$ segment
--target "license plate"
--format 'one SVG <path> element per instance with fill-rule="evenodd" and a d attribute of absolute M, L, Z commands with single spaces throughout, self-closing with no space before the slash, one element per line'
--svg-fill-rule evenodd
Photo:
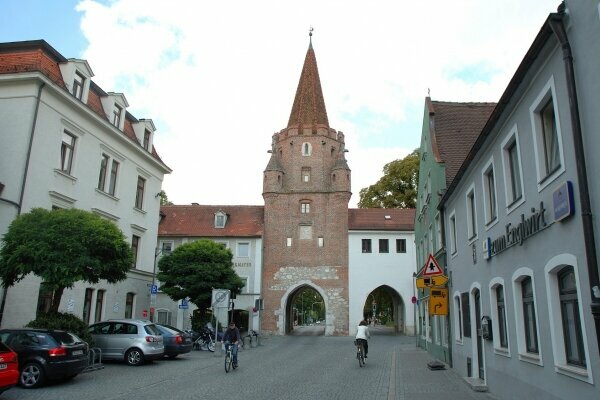
<path fill-rule="evenodd" d="M 81 355 L 83 354 L 83 350 L 74 350 L 72 353 L 72 355 Z"/>
<path fill-rule="evenodd" d="M 0 370 L 6 369 L 7 368 L 7 364 L 5 363 L 0 363 Z"/>

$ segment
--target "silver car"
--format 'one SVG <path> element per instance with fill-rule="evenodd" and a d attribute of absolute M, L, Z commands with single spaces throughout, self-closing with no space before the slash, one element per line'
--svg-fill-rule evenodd
<path fill-rule="evenodd" d="M 95 347 L 99 347 L 102 352 L 102 359 L 123 360 L 128 364 L 134 366 L 140 365 L 147 361 L 162 359 L 164 354 L 163 338 L 160 332 L 152 322 L 142 320 L 126 319 L 114 319 L 100 322 L 90 325 L 89 330 L 95 342 Z"/>

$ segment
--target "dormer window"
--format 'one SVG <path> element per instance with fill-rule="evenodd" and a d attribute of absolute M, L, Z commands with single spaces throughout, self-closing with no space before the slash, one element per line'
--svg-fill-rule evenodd
<path fill-rule="evenodd" d="M 149 147 L 150 145 L 150 141 L 151 133 L 149 130 L 144 130 L 143 146 L 145 150 L 150 151 Z"/>
<path fill-rule="evenodd" d="M 220 211 L 216 213 L 215 214 L 214 224 L 215 228 L 224 228 L 226 224 L 227 220 L 227 214 L 221 211 Z"/>
<path fill-rule="evenodd" d="M 119 127 L 122 115 L 123 108 L 117 104 L 115 103 L 113 111 L 113 117 L 112 122 L 114 126 Z"/>
<path fill-rule="evenodd" d="M 77 99 L 82 100 L 84 89 L 86 79 L 85 76 L 78 71 L 75 72 L 75 73 L 72 91 L 73 94 Z"/>

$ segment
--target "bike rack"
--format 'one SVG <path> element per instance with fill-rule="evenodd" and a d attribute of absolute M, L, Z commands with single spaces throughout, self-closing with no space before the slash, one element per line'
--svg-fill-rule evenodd
<path fill-rule="evenodd" d="M 89 372 L 105 368 L 102 362 L 102 350 L 99 348 L 90 348 L 88 354 L 88 366 L 81 372 Z"/>

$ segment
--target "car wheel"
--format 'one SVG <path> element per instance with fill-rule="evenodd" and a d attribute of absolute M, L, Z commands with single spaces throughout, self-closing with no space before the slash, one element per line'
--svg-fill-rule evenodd
<path fill-rule="evenodd" d="M 141 350 L 137 349 L 138 348 L 134 348 L 129 350 L 128 350 L 125 356 L 125 359 L 128 365 L 134 366 L 138 366 L 144 363 L 144 356 Z"/>
<path fill-rule="evenodd" d="M 45 374 L 43 369 L 41 365 L 37 363 L 26 363 L 21 370 L 19 379 L 19 383 L 22 387 L 27 388 L 34 388 L 38 387 L 42 385 L 45 379 Z"/>

